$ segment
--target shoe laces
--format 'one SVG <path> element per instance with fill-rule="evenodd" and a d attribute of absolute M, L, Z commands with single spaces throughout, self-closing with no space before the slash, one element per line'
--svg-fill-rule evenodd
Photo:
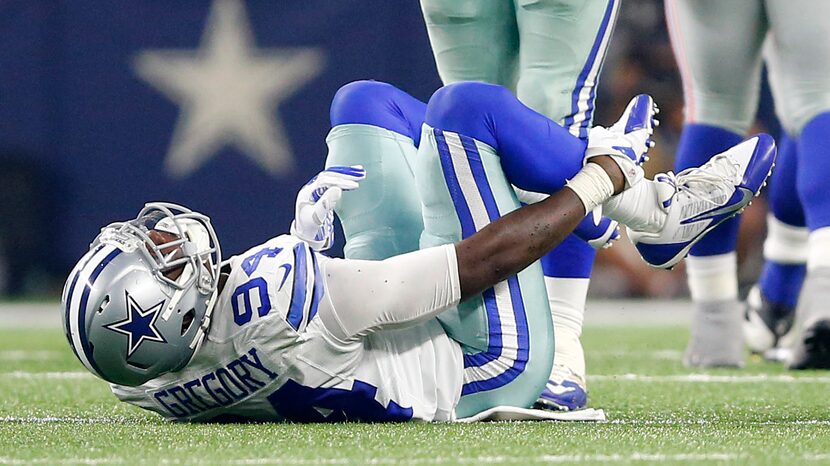
<path fill-rule="evenodd" d="M 683 193 L 698 200 L 714 205 L 720 205 L 712 199 L 711 193 L 716 191 L 726 193 L 734 189 L 734 185 L 739 173 L 739 165 L 727 155 L 719 154 L 712 158 L 705 164 L 699 167 L 688 168 L 676 174 L 669 172 L 665 174 L 670 180 L 657 180 L 670 182 L 675 187 L 676 193 Z"/>

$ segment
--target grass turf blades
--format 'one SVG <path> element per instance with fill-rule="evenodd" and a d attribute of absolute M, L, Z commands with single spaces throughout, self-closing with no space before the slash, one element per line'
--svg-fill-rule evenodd
<path fill-rule="evenodd" d="M 72 355 L 60 330 L 0 330 L 0 464 L 133 464 L 137 462 L 172 464 L 519 464 L 566 463 L 599 464 L 704 464 L 734 462 L 753 464 L 830 463 L 830 372 L 785 372 L 781 366 L 751 359 L 744 370 L 688 370 L 679 363 L 688 332 L 682 327 L 586 327 L 584 336 L 589 372 L 590 405 L 606 409 L 610 422 L 604 424 L 543 422 L 460 424 L 238 424 L 208 425 L 167 423 L 157 416 L 117 401 L 109 392 L 107 384 L 86 373 Z"/>

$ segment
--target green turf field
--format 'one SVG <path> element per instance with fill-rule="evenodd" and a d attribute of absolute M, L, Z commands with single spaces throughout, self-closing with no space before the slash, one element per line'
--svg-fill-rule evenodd
<path fill-rule="evenodd" d="M 163 422 L 159 417 L 116 402 L 103 382 L 83 373 L 59 330 L 0 330 L 0 464 L 99 464 L 144 462 L 154 464 L 524 464 L 549 463 L 618 464 L 686 464 L 736 462 L 751 464 L 830 464 L 830 373 L 816 372 L 792 375 L 771 364 L 752 360 L 745 370 L 689 371 L 679 363 L 687 332 L 682 328 L 593 327 L 585 330 L 586 352 L 589 360 L 591 405 L 607 409 L 608 424 L 532 422 L 519 423 L 371 425 L 367 424 L 305 425 L 252 424 L 242 425 L 180 425 Z"/>

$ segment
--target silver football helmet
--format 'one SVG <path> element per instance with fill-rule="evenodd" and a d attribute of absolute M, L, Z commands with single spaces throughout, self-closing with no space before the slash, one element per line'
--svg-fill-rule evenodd
<path fill-rule="evenodd" d="M 181 369 L 188 363 L 201 343 L 208 329 L 218 290 L 221 252 L 217 237 L 208 217 L 181 206 L 167 203 L 147 203 L 134 220 L 114 223 L 104 227 L 69 276 L 62 297 L 64 330 L 74 353 L 87 369 L 109 382 L 131 386 L 136 386 L 165 373 Z"/>

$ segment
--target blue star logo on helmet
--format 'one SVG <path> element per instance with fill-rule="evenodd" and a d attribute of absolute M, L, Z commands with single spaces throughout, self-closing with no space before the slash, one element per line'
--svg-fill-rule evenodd
<path fill-rule="evenodd" d="M 125 292 L 128 307 L 127 312 L 127 319 L 106 325 L 105 328 L 128 336 L 128 348 L 127 359 L 131 356 L 144 341 L 153 341 L 166 343 L 166 341 L 159 332 L 155 325 L 157 319 L 165 301 L 162 301 L 146 310 L 139 305 L 128 292 Z"/>

